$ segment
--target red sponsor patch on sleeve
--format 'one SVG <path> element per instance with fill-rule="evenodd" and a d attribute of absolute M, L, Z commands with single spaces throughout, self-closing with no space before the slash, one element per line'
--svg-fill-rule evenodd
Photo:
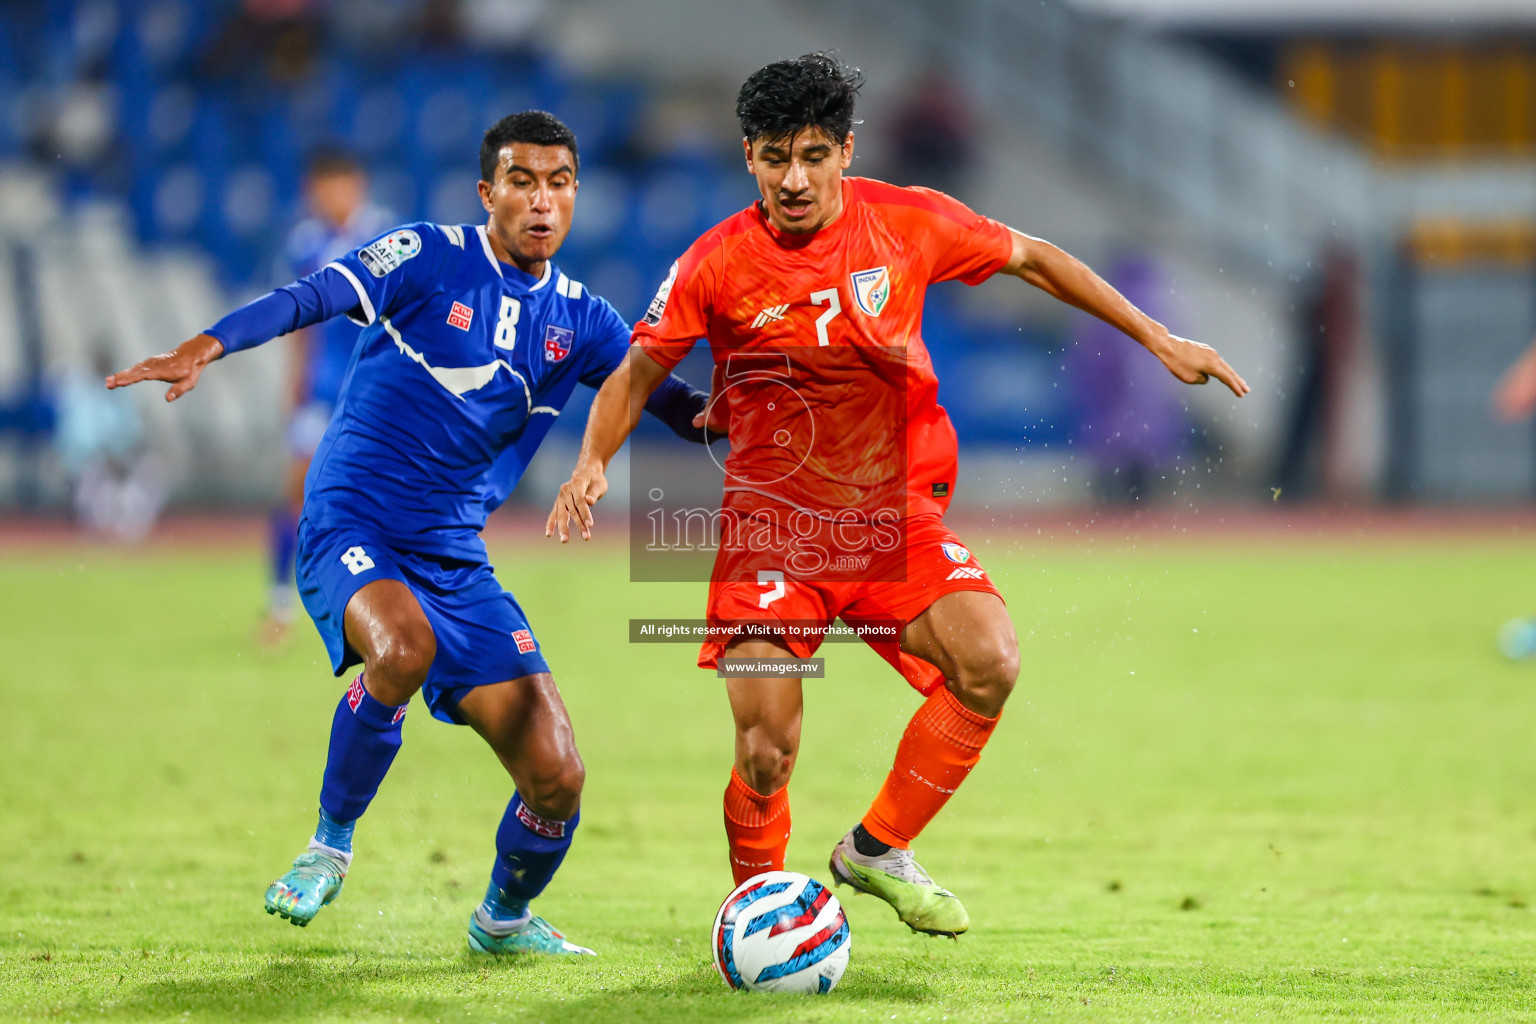
<path fill-rule="evenodd" d="M 452 326 L 465 331 L 469 330 L 473 316 L 473 310 L 465 304 L 455 301 L 452 305 L 447 321 Z"/>

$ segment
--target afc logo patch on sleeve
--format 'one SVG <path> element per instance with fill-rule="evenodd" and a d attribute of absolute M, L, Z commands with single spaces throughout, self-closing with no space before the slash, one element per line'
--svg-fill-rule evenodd
<path fill-rule="evenodd" d="M 455 300 L 452 305 L 447 321 L 448 324 L 464 331 L 469 331 L 473 316 L 473 309 Z"/>
<path fill-rule="evenodd" d="M 651 326 L 656 326 L 664 315 L 670 294 L 676 280 L 678 272 L 678 262 L 673 262 L 668 275 L 658 290 L 649 307 L 642 321 Z"/>
<path fill-rule="evenodd" d="M 546 327 L 544 342 L 544 357 L 547 362 L 554 363 L 561 362 L 570 352 L 574 338 L 573 329 L 552 325 Z"/>
<path fill-rule="evenodd" d="M 516 643 L 519 653 L 532 653 L 537 649 L 537 645 L 531 633 L 531 630 L 523 629 L 514 631 L 513 630 L 512 637 Z"/>
<path fill-rule="evenodd" d="M 358 251 L 358 259 L 374 277 L 382 278 L 408 260 L 418 255 L 422 247 L 421 238 L 414 230 L 400 228 Z"/>

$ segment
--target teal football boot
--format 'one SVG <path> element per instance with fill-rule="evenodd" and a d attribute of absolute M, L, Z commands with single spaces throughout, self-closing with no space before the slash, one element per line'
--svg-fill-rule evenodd
<path fill-rule="evenodd" d="M 495 922 L 478 907 L 468 928 L 468 946 L 472 953 L 491 955 L 524 954 L 563 955 L 596 955 L 593 950 L 573 944 L 541 917 L 533 916 L 509 933 L 493 934 L 497 930 Z"/>
<path fill-rule="evenodd" d="M 348 865 L 335 856 L 312 849 L 300 855 L 294 860 L 292 869 L 276 880 L 266 890 L 265 907 L 268 914 L 276 914 L 300 927 L 306 926 L 324 906 L 333 901 L 341 891 Z"/>

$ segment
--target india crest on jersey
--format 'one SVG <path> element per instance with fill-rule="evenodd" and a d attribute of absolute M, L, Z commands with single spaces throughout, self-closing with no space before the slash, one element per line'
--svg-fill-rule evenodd
<path fill-rule="evenodd" d="M 860 309 L 868 316 L 878 317 L 889 299 L 891 287 L 888 267 L 883 266 L 853 273 L 851 277 L 855 299 Z"/>
<path fill-rule="evenodd" d="M 969 550 L 960 544 L 952 542 L 944 542 L 940 545 L 947 559 L 957 563 L 967 563 L 971 557 Z"/>

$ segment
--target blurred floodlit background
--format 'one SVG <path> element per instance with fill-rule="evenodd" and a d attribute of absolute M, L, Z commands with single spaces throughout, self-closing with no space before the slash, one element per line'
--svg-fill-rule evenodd
<path fill-rule="evenodd" d="M 732 107 L 740 80 L 765 61 L 830 47 L 868 74 L 853 172 L 948 190 L 979 210 L 1077 253 L 1176 332 L 1215 344 L 1256 388 L 1242 403 L 1216 388 L 1183 390 L 1122 337 L 1013 281 L 935 289 L 924 327 L 964 449 L 958 506 L 1026 509 L 1100 502 L 1169 507 L 1212 501 L 1509 503 L 1536 493 L 1536 432 L 1491 415 L 1489 391 L 1536 330 L 1536 4 L 1509 0 L 736 0 L 90 0 L 0 6 L 0 514 L 64 519 L 97 473 L 140 482 L 114 511 L 132 535 L 160 510 L 259 509 L 277 499 L 285 454 L 282 342 L 216 367 L 190 399 L 167 409 L 157 387 L 110 395 L 95 387 L 102 373 L 189 338 L 231 306 L 277 285 L 283 240 L 300 217 L 304 160 L 319 146 L 345 146 L 369 168 L 374 199 L 403 221 L 481 222 L 475 191 L 479 134 L 500 115 L 528 107 L 549 108 L 577 130 L 583 157 L 575 230 L 557 262 L 633 320 L 691 239 L 756 196 L 741 163 Z M 590 392 L 566 414 L 520 500 L 534 507 L 568 471 Z"/>

